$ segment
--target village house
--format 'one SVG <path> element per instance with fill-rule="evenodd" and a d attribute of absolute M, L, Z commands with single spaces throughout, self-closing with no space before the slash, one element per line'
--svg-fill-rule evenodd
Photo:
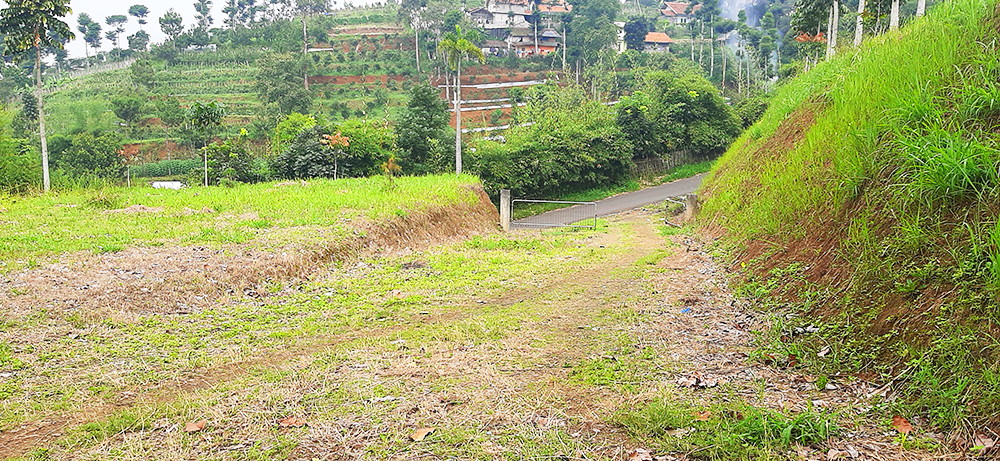
<path fill-rule="evenodd" d="M 660 7 L 660 19 L 665 20 L 674 25 L 686 24 L 694 19 L 694 15 L 701 7 L 700 3 L 691 7 L 691 3 L 681 2 L 674 2 L 664 1 Z"/>
<path fill-rule="evenodd" d="M 670 44 L 674 42 L 667 34 L 660 32 L 649 32 L 644 39 L 644 50 L 654 52 L 670 52 Z"/>
<path fill-rule="evenodd" d="M 552 28 L 558 21 L 558 15 L 570 11 L 572 7 L 564 0 L 487 0 L 485 7 L 472 9 L 465 12 L 470 19 L 484 29 L 488 35 L 498 39 L 508 38 L 508 31 L 515 29 L 534 29 L 533 16 L 536 12 L 539 16 L 538 27 L 545 28 Z"/>

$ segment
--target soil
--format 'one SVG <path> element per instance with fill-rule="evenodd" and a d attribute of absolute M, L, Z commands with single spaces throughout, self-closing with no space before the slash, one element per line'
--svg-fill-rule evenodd
<path fill-rule="evenodd" d="M 783 411 L 801 411 L 811 406 L 852 413 L 864 411 L 876 386 L 862 380 L 832 380 L 830 390 L 817 390 L 812 377 L 802 375 L 794 366 L 768 365 L 752 359 L 754 332 L 767 328 L 767 319 L 734 298 L 727 288 L 725 269 L 717 264 L 696 237 L 677 235 L 664 239 L 655 232 L 658 217 L 643 209 L 609 218 L 620 224 L 579 243 L 591 248 L 621 248 L 600 264 L 570 270 L 518 286 L 494 299 L 470 299 L 468 308 L 434 312 L 418 321 L 430 324 L 447 324 L 484 314 L 483 306 L 513 306 L 527 303 L 541 306 L 536 319 L 494 347 L 462 346 L 444 351 L 429 350 L 418 363 L 406 348 L 379 358 L 393 364 L 386 368 L 342 366 L 331 379 L 344 383 L 392 379 L 402 389 L 411 389 L 385 418 L 402 420 L 404 429 L 429 419 L 458 423 L 475 420 L 499 432 L 513 425 L 534 424 L 540 432 L 555 426 L 573 435 L 587 450 L 576 457 L 623 459 L 637 446 L 625 432 L 607 422 L 619 409 L 630 409 L 670 396 L 709 401 L 739 397 L 753 404 Z M 129 250 L 120 254 L 95 256 L 84 264 L 57 265 L 17 275 L 7 284 L 31 281 L 31 302 L 17 302 L 9 308 L 21 312 L 46 302 L 50 309 L 96 309 L 114 299 L 116 312 L 142 314 L 163 306 L 175 313 L 194 311 L 210 302 L 224 302 L 228 286 L 240 285 L 223 267 L 249 263 L 262 254 L 191 248 Z M 33 448 L 47 446 L 72 426 L 101 419 L 112 411 L 138 403 L 183 401 L 187 395 L 247 373 L 249 369 L 298 370 L 330 346 L 362 336 L 393 337 L 393 328 L 368 328 L 281 351 L 262 351 L 250 359 L 211 369 L 186 371 L 147 388 L 136 388 L 119 402 L 95 404 L 73 413 L 57 413 L 0 434 L 0 454 L 19 456 Z M 609 387 L 588 388 L 586 393 L 566 380 L 571 370 L 563 365 L 586 359 L 584 345 L 608 334 L 624 335 L 644 346 L 656 348 L 673 367 L 658 371 L 639 394 L 620 393 Z M 486 230 L 482 219 L 472 219 L 473 226 L 450 230 L 446 215 L 427 216 L 373 228 L 366 254 L 377 256 L 416 250 Z M 356 459 L 376 434 L 366 421 L 312 421 L 288 459 Z M 844 436 L 819 446 L 794 448 L 799 459 L 826 459 L 832 452 L 856 453 L 863 459 L 922 459 L 926 453 L 899 450 L 890 431 L 861 422 L 844 429 Z M 195 292 L 177 292 L 177 284 L 146 294 L 128 281 L 137 277 L 161 277 L 165 282 L 209 273 L 223 281 L 193 283 Z M 324 277 L 313 256 L 301 256 L 308 261 L 288 261 L 268 277 Z M 592 327 L 599 313 L 610 309 L 641 317 L 608 327 Z M 641 277 L 633 271 L 642 259 L 657 252 L 665 254 Z M 465 383 L 461 387 L 428 388 L 425 380 L 452 377 Z M 90 285 L 87 299 L 69 299 L 68 293 L 80 293 L 81 282 L 94 278 L 104 281 Z M 296 402 L 308 389 L 292 389 L 283 397 Z M 494 209 L 484 206 L 473 212 L 495 220 Z M 520 363 L 538 363 L 538 367 L 510 368 L 512 356 Z M 539 231 L 519 230 L 513 235 L 540 238 Z M 164 431 L 149 431 L 142 437 L 174 437 Z M 402 452 L 384 459 L 413 459 L 414 453 Z M 232 414 L 231 424 L 239 424 L 238 418 L 251 416 Z M 691 383 L 716 383 L 730 390 Z M 688 459 L 682 454 L 671 454 L 668 459 Z M 210 296 L 199 302 L 193 293 Z M 550 338 L 540 348 L 537 338 Z M 185 272 L 181 278 L 169 274 Z"/>

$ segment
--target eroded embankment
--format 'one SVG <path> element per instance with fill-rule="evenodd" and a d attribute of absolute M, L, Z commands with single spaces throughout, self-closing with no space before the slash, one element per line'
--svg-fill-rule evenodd
<path fill-rule="evenodd" d="M 267 296 L 274 288 L 296 280 L 308 279 L 315 270 L 328 263 L 341 261 L 368 251 L 391 251 L 406 248 L 423 248 L 432 243 L 495 229 L 498 218 L 497 211 L 481 187 L 475 186 L 478 200 L 473 203 L 428 206 L 418 211 L 401 213 L 383 221 L 361 220 L 347 224 L 347 230 L 315 226 L 279 229 L 277 233 L 299 235 L 294 242 L 273 247 L 267 234 L 246 244 L 153 246 L 131 247 L 118 252 L 99 254 L 82 253 L 61 256 L 59 262 L 38 268 L 11 273 L 0 279 L 0 302 L 5 316 L 18 317 L 42 310 L 66 314 L 76 311 L 89 318 L 111 317 L 120 320 L 156 313 L 190 313 L 229 299 Z"/>
<path fill-rule="evenodd" d="M 880 398 L 891 414 L 918 421 L 922 430 L 953 431 L 952 448 L 967 449 L 1000 424 L 1000 397 L 994 389 L 1000 365 L 995 347 L 1000 328 L 1000 207 L 1000 161 L 997 98 L 1000 92 L 999 6 L 983 0 L 962 0 L 940 5 L 902 29 L 872 38 L 859 48 L 847 49 L 779 89 L 763 119 L 744 134 L 721 160 L 702 191 L 707 201 L 701 221 L 710 237 L 725 235 L 741 294 L 781 313 L 783 322 L 759 344 L 767 353 L 790 354 L 815 373 L 851 375 L 885 384 Z"/>

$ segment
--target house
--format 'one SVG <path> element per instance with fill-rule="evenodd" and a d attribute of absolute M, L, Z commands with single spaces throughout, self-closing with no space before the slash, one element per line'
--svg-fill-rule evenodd
<path fill-rule="evenodd" d="M 691 3 L 681 2 L 675 2 L 665 1 L 660 6 L 660 19 L 668 21 L 674 25 L 686 24 L 694 19 L 694 14 L 700 9 L 702 5 L 698 4 L 691 7 Z M 688 11 L 690 7 L 690 13 Z"/>
<path fill-rule="evenodd" d="M 517 55 L 519 57 L 528 57 L 536 54 L 543 56 L 555 51 L 561 46 L 562 41 L 562 37 L 558 32 L 551 28 L 545 28 L 537 32 L 538 36 L 537 47 L 534 39 L 535 33 L 533 29 L 512 29 L 511 33 L 508 37 L 507 42 Z"/>
<path fill-rule="evenodd" d="M 467 13 L 470 19 L 481 27 L 485 27 L 489 23 L 493 22 L 493 17 L 494 15 L 485 8 L 476 8 L 468 11 Z"/>
<path fill-rule="evenodd" d="M 613 23 L 617 29 L 617 35 L 616 48 L 619 53 L 624 53 L 627 49 L 625 41 L 625 32 L 624 27 L 626 23 L 623 21 L 614 21 Z"/>
<path fill-rule="evenodd" d="M 644 50 L 647 51 L 657 52 L 670 51 L 669 45 L 674 42 L 665 33 L 659 32 L 649 32 L 644 39 Z"/>
<path fill-rule="evenodd" d="M 571 11 L 572 7 L 564 0 L 487 0 L 485 7 L 468 10 L 466 14 L 490 35 L 499 38 L 503 37 L 502 29 L 519 28 L 533 28 L 532 17 L 536 12 L 541 18 L 540 25 L 544 27 L 551 27 L 557 22 L 560 14 Z"/>
<path fill-rule="evenodd" d="M 506 42 L 497 40 L 487 39 L 481 47 L 482 54 L 489 56 L 506 56 L 510 47 Z"/>

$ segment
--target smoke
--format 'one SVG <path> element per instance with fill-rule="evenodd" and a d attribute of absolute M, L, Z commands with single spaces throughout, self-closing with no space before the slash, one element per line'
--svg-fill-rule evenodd
<path fill-rule="evenodd" d="M 739 11 L 744 10 L 747 16 L 747 24 L 752 27 L 756 27 L 760 19 L 766 11 L 767 5 L 767 0 L 719 0 L 719 8 L 724 18 L 737 21 Z"/>

